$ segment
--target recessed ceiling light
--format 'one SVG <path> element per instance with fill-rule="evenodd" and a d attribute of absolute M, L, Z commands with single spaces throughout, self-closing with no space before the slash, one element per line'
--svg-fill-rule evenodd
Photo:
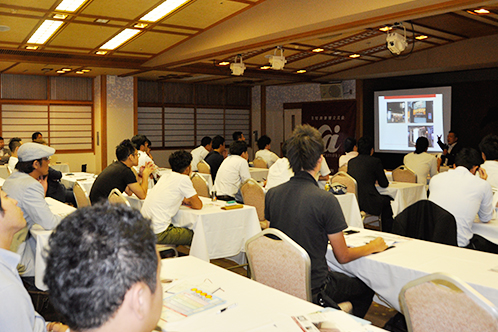
<path fill-rule="evenodd" d="M 144 23 L 137 23 L 133 26 L 136 28 L 144 28 L 148 26 L 148 24 Z"/>
<path fill-rule="evenodd" d="M 106 24 L 111 20 L 107 19 L 97 18 L 99 19 L 95 19 L 94 21 L 95 23 Z"/>
<path fill-rule="evenodd" d="M 79 74 L 84 74 L 84 72 L 82 71 L 77 71 L 74 73 Z"/>
<path fill-rule="evenodd" d="M 122 31 L 117 35 L 100 47 L 100 49 L 110 50 L 114 50 L 115 49 L 133 37 L 137 34 L 141 32 L 141 30 L 133 29 L 126 29 Z"/>
<path fill-rule="evenodd" d="M 272 67 L 270 66 L 265 65 L 265 66 L 260 67 L 260 69 L 265 70 L 269 69 Z"/>
<path fill-rule="evenodd" d="M 386 32 L 392 30 L 392 27 L 386 26 L 383 27 L 378 29 L 381 31 Z"/>
<path fill-rule="evenodd" d="M 154 22 L 158 21 L 164 17 L 168 14 L 184 4 L 190 1 L 191 0 L 167 0 L 157 7 L 139 19 L 141 21 Z"/>
<path fill-rule="evenodd" d="M 62 19 L 62 20 L 68 17 L 68 15 L 64 14 L 57 13 L 53 15 L 53 18 L 56 19 Z"/>
<path fill-rule="evenodd" d="M 92 70 L 88 69 L 83 69 L 80 71 L 85 72 L 89 72 Z"/>
<path fill-rule="evenodd" d="M 83 3 L 87 1 L 85 0 L 63 0 L 56 8 L 57 11 L 73 12 L 75 11 L 82 6 Z"/>
<path fill-rule="evenodd" d="M 230 64 L 230 62 L 224 61 L 217 64 L 220 66 L 225 66 Z"/>
<path fill-rule="evenodd" d="M 481 9 L 475 9 L 474 12 L 478 14 L 489 14 L 490 12 L 490 11 L 483 8 L 479 8 Z"/>
<path fill-rule="evenodd" d="M 360 57 L 360 54 L 352 54 L 348 57 L 352 58 L 356 58 Z"/>
<path fill-rule="evenodd" d="M 317 52 L 315 53 L 322 52 L 325 50 L 322 48 L 315 48 L 317 49 L 313 49 L 312 52 Z"/>
<path fill-rule="evenodd" d="M 59 70 L 56 72 L 62 74 L 63 73 L 67 73 L 63 70 Z"/>
<path fill-rule="evenodd" d="M 42 24 L 35 32 L 28 41 L 27 43 L 34 44 L 44 44 L 56 31 L 64 22 L 63 21 L 45 20 Z"/>
<path fill-rule="evenodd" d="M 72 70 L 71 68 L 62 68 L 61 70 L 65 72 L 68 72 Z"/>
<path fill-rule="evenodd" d="M 38 46 L 26 46 L 25 48 L 28 50 L 34 50 L 38 49 Z"/>
<path fill-rule="evenodd" d="M 415 39 L 420 40 L 426 39 L 429 37 L 426 35 L 418 35 L 420 36 L 416 36 Z"/>
<path fill-rule="evenodd" d="M 305 73 L 307 71 L 303 69 L 301 70 L 296 71 L 296 73 L 301 74 L 301 73 Z"/>
<path fill-rule="evenodd" d="M 96 51 L 95 54 L 100 55 L 104 55 L 108 53 L 107 51 Z"/>

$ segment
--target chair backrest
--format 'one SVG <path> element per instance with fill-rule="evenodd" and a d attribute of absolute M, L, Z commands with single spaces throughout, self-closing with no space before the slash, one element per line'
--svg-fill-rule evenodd
<path fill-rule="evenodd" d="M 209 174 L 211 173 L 210 169 L 210 165 L 204 160 L 202 160 L 198 163 L 197 168 L 198 166 L 198 172 L 203 173 Z"/>
<path fill-rule="evenodd" d="M 73 189 L 73 194 L 77 204 L 77 207 L 80 208 L 88 206 L 92 205 L 91 204 L 89 197 L 85 189 L 80 185 L 78 181 L 76 181 L 74 186 Z"/>
<path fill-rule="evenodd" d="M 401 165 L 392 171 L 392 173 L 393 181 L 400 182 L 417 183 L 417 177 L 416 173 L 406 166 L 405 165 Z"/>
<path fill-rule="evenodd" d="M 347 162 L 346 164 L 340 167 L 339 167 L 338 171 L 346 172 L 347 173 L 348 166 Z"/>
<path fill-rule="evenodd" d="M 245 249 L 251 272 L 252 279 L 271 287 L 295 296 L 304 300 L 311 301 L 311 265 L 308 253 L 301 247 L 281 231 L 273 228 L 268 228 L 249 239 L 245 245 Z M 272 235 L 275 239 L 265 236 Z"/>
<path fill-rule="evenodd" d="M 210 197 L 208 183 L 204 177 L 196 172 L 193 172 L 191 178 L 192 183 L 194 188 L 199 196 L 208 197 Z"/>
<path fill-rule="evenodd" d="M 354 193 L 357 197 L 357 183 L 355 179 L 347 173 L 342 171 L 339 171 L 330 178 L 329 182 L 332 183 L 337 182 L 342 184 L 346 186 L 347 188 L 347 192 L 350 193 Z"/>
<path fill-rule="evenodd" d="M 435 273 L 412 281 L 406 284 L 402 289 L 399 295 L 399 299 L 402 311 L 407 321 L 408 331 L 412 332 L 433 331 L 498 331 L 498 308 L 462 280 L 445 273 Z"/>
<path fill-rule="evenodd" d="M 108 197 L 108 201 L 111 203 L 116 204 L 124 204 L 128 206 L 128 207 L 132 207 L 131 206 L 129 202 L 126 198 L 117 188 L 113 188 L 115 189 L 112 189 Z"/>
<path fill-rule="evenodd" d="M 240 190 L 243 198 L 244 204 L 249 205 L 255 207 L 260 221 L 265 220 L 264 214 L 265 200 L 265 194 L 264 189 L 252 178 L 245 181 Z"/>
<path fill-rule="evenodd" d="M 457 231 L 456 220 L 452 214 L 435 203 L 428 200 L 421 200 L 406 208 L 396 216 L 393 225 L 392 232 L 400 235 L 423 240 L 450 245 L 457 246 Z"/>
<path fill-rule="evenodd" d="M 268 168 L 266 161 L 260 158 L 255 158 L 253 161 L 253 163 L 254 167 L 259 168 Z"/>

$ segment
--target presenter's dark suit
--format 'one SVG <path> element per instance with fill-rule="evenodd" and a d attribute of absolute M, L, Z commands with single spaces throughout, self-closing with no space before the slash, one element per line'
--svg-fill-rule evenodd
<path fill-rule="evenodd" d="M 453 167 L 453 166 L 455 162 L 456 155 L 462 150 L 463 146 L 457 142 L 456 143 L 453 147 L 452 150 L 445 155 L 441 155 L 442 163 L 442 164 L 446 164 L 448 166 Z M 444 149 L 448 149 L 448 145 L 443 143 L 438 142 L 439 146 L 444 150 Z"/>
<path fill-rule="evenodd" d="M 380 194 L 375 187 L 376 182 L 383 188 L 388 187 L 389 183 L 386 177 L 381 161 L 378 159 L 369 155 L 361 154 L 348 162 L 348 174 L 355 178 L 357 185 L 358 201 L 360 209 L 370 214 L 381 216 L 382 224 L 382 231 L 391 232 L 393 220 L 392 215 L 392 210 L 390 202 L 393 199 L 389 196 Z"/>

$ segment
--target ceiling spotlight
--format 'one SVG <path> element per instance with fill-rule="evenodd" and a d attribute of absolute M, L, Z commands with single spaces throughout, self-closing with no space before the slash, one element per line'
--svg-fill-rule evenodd
<path fill-rule="evenodd" d="M 38 46 L 29 46 L 29 45 L 25 47 L 27 50 L 34 50 L 38 49 Z"/>
<path fill-rule="evenodd" d="M 390 26 L 385 26 L 381 28 L 379 28 L 379 32 L 380 31 L 386 32 L 392 30 L 392 27 Z"/>
<path fill-rule="evenodd" d="M 244 71 L 246 68 L 242 60 L 242 56 L 240 54 L 235 57 L 234 62 L 230 64 L 230 69 L 232 72 L 231 74 L 236 76 L 240 76 L 243 75 Z M 236 61 L 239 60 L 239 62 Z"/>
<path fill-rule="evenodd" d="M 467 11 L 468 13 L 476 15 L 482 15 L 489 14 L 490 12 L 489 10 L 482 8 L 478 8 L 480 9 L 468 10 Z"/>
<path fill-rule="evenodd" d="M 312 50 L 312 52 L 319 53 L 319 52 L 323 52 L 325 50 L 322 48 L 316 48 Z"/>
<path fill-rule="evenodd" d="M 406 29 L 403 25 L 404 32 L 403 36 L 395 32 L 390 32 L 387 34 L 386 41 L 388 49 L 394 54 L 398 55 L 402 52 L 404 51 L 408 44 L 406 40 Z"/>
<path fill-rule="evenodd" d="M 224 61 L 217 64 L 220 66 L 226 66 L 230 64 L 230 62 L 226 61 Z"/>
<path fill-rule="evenodd" d="M 264 56 L 267 57 L 271 66 L 272 69 L 277 70 L 282 70 L 287 62 L 283 54 L 283 48 L 279 45 L 275 50 L 273 55 L 268 55 Z M 280 55 L 276 55 L 278 50 L 280 50 Z"/>
<path fill-rule="evenodd" d="M 352 54 L 348 56 L 351 58 L 356 58 L 360 57 L 360 54 Z"/>
<path fill-rule="evenodd" d="M 265 70 L 272 68 L 270 67 L 272 66 L 264 65 L 266 66 L 261 66 L 260 69 Z"/>
<path fill-rule="evenodd" d="M 301 70 L 296 71 L 296 73 L 301 74 L 301 73 L 305 73 L 307 71 L 303 69 Z"/>
<path fill-rule="evenodd" d="M 418 35 L 420 36 L 416 36 L 415 39 L 419 40 L 423 40 L 428 38 L 428 36 L 426 35 Z"/>
<path fill-rule="evenodd" d="M 98 55 L 105 55 L 109 52 L 100 50 L 98 51 L 96 51 L 95 54 Z"/>

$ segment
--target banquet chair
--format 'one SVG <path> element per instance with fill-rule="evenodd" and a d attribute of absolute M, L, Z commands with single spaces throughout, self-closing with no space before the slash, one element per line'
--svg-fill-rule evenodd
<path fill-rule="evenodd" d="M 76 181 L 74 186 L 73 189 L 73 194 L 77 204 L 77 207 L 80 208 L 88 206 L 92 205 L 91 204 L 88 194 L 84 188 L 80 185 L 78 181 Z"/>
<path fill-rule="evenodd" d="M 205 178 L 198 173 L 197 172 L 193 172 L 191 178 L 192 183 L 194 188 L 199 196 L 206 197 L 210 197 L 208 183 Z"/>
<path fill-rule="evenodd" d="M 265 229 L 269 227 L 269 222 L 265 218 L 264 214 L 265 200 L 265 194 L 264 190 L 254 179 L 250 178 L 244 182 L 244 183 L 241 187 L 241 191 L 244 202 L 247 205 L 254 206 L 256 209 L 261 228 Z"/>
<path fill-rule="evenodd" d="M 129 207 L 131 207 L 130 203 L 128 201 L 120 191 L 116 188 L 112 189 L 108 197 L 108 201 L 113 204 L 124 204 Z"/>
<path fill-rule="evenodd" d="M 339 167 L 338 171 L 346 172 L 347 173 L 348 166 L 347 163 L 346 164 L 340 167 Z"/>
<path fill-rule="evenodd" d="M 447 273 L 434 273 L 407 283 L 402 289 L 399 295 L 399 300 L 402 312 L 405 316 L 409 332 L 442 331 L 498 331 L 498 308 L 462 280 Z"/>
<path fill-rule="evenodd" d="M 401 165 L 392 171 L 392 175 L 393 181 L 398 182 L 400 182 L 417 183 L 417 176 L 414 171 L 413 171 L 405 165 Z"/>
<path fill-rule="evenodd" d="M 260 158 L 255 158 L 253 161 L 253 163 L 254 167 L 259 168 L 268 168 L 267 162 Z"/>
<path fill-rule="evenodd" d="M 210 166 L 205 160 L 201 160 L 198 164 L 197 166 L 198 168 L 198 172 L 207 174 L 211 174 L 210 167 Z"/>
<path fill-rule="evenodd" d="M 280 230 L 273 228 L 268 228 L 245 241 L 245 250 L 250 269 L 252 279 L 263 284 L 299 298 L 310 302 L 312 301 L 311 280 L 311 261 L 307 252 L 294 241 Z M 350 302 L 345 302 L 338 305 L 345 311 L 353 310 Z"/>

